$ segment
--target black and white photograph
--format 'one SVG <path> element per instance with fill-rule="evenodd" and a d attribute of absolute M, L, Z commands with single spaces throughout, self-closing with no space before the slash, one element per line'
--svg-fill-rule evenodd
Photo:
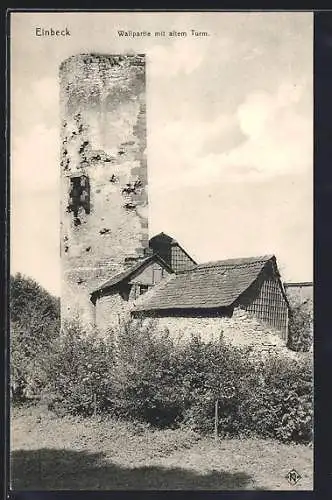
<path fill-rule="evenodd" d="M 57 11 L 10 12 L 10 20 L 10 448 L 10 486 L 13 491 L 76 490 L 211 490 L 312 491 L 314 442 L 313 335 L 313 12 Z"/>

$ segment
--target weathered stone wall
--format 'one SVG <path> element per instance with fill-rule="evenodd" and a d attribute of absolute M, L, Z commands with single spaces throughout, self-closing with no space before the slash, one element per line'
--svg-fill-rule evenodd
<path fill-rule="evenodd" d="M 113 293 L 115 294 L 106 295 L 98 299 L 96 303 L 95 310 L 96 325 L 97 329 L 100 333 L 104 333 L 111 329 L 118 329 L 120 322 L 130 318 L 130 313 L 129 313 L 131 302 L 123 300 L 119 293 Z"/>
<path fill-rule="evenodd" d="M 62 321 L 78 314 L 84 323 L 93 323 L 93 309 L 89 300 L 89 292 L 118 272 L 144 256 L 144 248 L 148 248 L 148 216 L 146 138 L 145 69 L 145 56 L 115 56 L 82 54 L 71 57 L 62 63 L 60 68 L 61 134 L 61 174 L 62 184 L 61 256 L 63 275 L 63 284 L 61 298 Z M 80 182 L 83 188 L 77 187 Z"/>
<path fill-rule="evenodd" d="M 285 341 L 281 338 L 279 333 L 271 329 L 256 319 L 253 315 L 237 307 L 231 317 L 188 317 L 172 316 L 155 318 L 156 323 L 161 330 L 168 330 L 172 338 L 184 343 L 193 336 L 199 336 L 202 340 L 207 342 L 219 340 L 221 334 L 227 343 L 236 346 L 250 346 L 261 353 L 264 352 L 278 352 L 291 356 L 294 354 L 286 348 Z"/>

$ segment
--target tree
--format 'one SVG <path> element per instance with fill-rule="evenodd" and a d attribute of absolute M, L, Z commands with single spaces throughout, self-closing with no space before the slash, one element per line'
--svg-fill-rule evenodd
<path fill-rule="evenodd" d="M 10 366 L 11 388 L 14 399 L 19 399 L 25 396 L 28 391 L 33 392 L 42 384 L 43 364 L 52 343 L 59 334 L 60 324 L 60 308 L 59 299 L 53 296 L 32 279 L 18 273 L 10 278 Z"/>

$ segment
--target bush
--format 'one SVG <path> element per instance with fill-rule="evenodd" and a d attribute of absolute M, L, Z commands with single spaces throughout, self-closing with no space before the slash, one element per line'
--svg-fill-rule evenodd
<path fill-rule="evenodd" d="M 216 343 L 205 343 L 196 338 L 181 347 L 174 344 L 167 334 L 161 334 L 157 332 L 154 324 L 130 323 L 123 328 L 119 338 L 119 361 L 115 376 L 113 407 L 120 416 L 141 419 L 159 427 L 183 423 L 202 433 L 212 433 L 214 426 L 214 411 L 216 399 L 219 403 L 219 435 L 234 436 L 253 434 L 280 439 L 284 441 L 307 441 L 311 440 L 312 424 L 312 375 L 310 358 L 296 360 L 269 356 L 266 362 L 258 364 L 249 357 L 250 348 L 235 348 L 227 345 L 221 340 Z"/>
<path fill-rule="evenodd" d="M 260 374 L 255 387 L 250 396 L 241 401 L 241 411 L 244 427 L 252 432 L 257 432 L 258 428 L 260 436 L 271 438 L 277 438 L 283 441 L 308 442 L 312 439 L 313 419 L 313 385 L 311 364 L 309 359 L 292 360 L 288 359 L 281 359 L 271 355 L 266 363 L 259 370 Z"/>
<path fill-rule="evenodd" d="M 112 376 L 114 361 L 114 344 L 112 336 L 102 339 L 92 335 L 85 335 L 79 323 L 69 323 L 64 327 L 58 342 L 54 344 L 52 352 L 48 360 L 46 378 L 48 382 L 44 390 L 49 400 L 49 407 L 54 410 L 76 415 L 78 414 L 86 416 L 107 411 L 110 406 L 110 400 L 112 392 Z"/>
<path fill-rule="evenodd" d="M 298 304 L 292 308 L 289 318 L 288 335 L 288 348 L 294 351 L 301 352 L 308 352 L 312 346 L 313 340 L 313 320 L 312 313 L 306 308 L 305 304 Z"/>
<path fill-rule="evenodd" d="M 52 296 L 32 279 L 18 273 L 10 278 L 10 383 L 13 402 L 22 401 L 28 397 L 39 393 L 44 383 L 44 364 L 49 352 L 52 348 L 54 340 L 59 336 L 60 324 L 60 310 L 59 299 Z"/>
<path fill-rule="evenodd" d="M 312 426 L 312 378 L 311 361 L 309 355 L 299 355 L 299 359 L 282 359 L 271 355 L 263 362 L 250 356 L 250 348 L 235 348 L 224 343 L 222 338 L 217 342 L 204 343 L 197 337 L 184 344 L 174 343 L 167 332 L 159 332 L 154 321 L 133 320 L 122 324 L 118 331 L 111 331 L 103 338 L 91 334 L 85 334 L 79 324 L 74 322 L 65 327 L 59 339 L 53 343 L 44 366 L 43 381 L 44 392 L 49 395 L 51 408 L 62 412 L 87 416 L 95 413 L 109 413 L 113 416 L 129 420 L 145 422 L 157 428 L 187 426 L 200 433 L 209 434 L 214 430 L 214 408 L 217 400 L 219 411 L 219 435 L 233 437 L 254 435 L 286 441 L 305 442 L 311 440 Z"/>
<path fill-rule="evenodd" d="M 167 333 L 159 335 L 153 321 L 145 323 L 139 320 L 124 323 L 117 334 L 117 340 L 116 361 L 113 382 L 114 386 L 113 399 L 113 408 L 117 415 L 128 418 L 141 419 L 153 425 L 160 427 L 174 424 L 181 414 L 182 402 L 179 396 L 181 382 L 178 376 L 176 350 L 174 345 Z"/>
<path fill-rule="evenodd" d="M 238 349 L 228 346 L 221 340 L 217 343 L 204 343 L 195 338 L 183 348 L 181 355 L 181 360 L 179 365 L 183 374 L 183 388 L 185 392 L 185 421 L 197 430 L 208 434 L 214 429 L 214 412 L 216 399 L 219 403 L 219 431 L 223 433 L 235 433 L 237 428 L 237 423 L 234 419 L 238 406 L 238 400 L 241 396 L 244 386 L 243 382 L 248 382 L 247 375 L 250 371 L 247 349 Z"/>
<path fill-rule="evenodd" d="M 185 421 L 196 430 L 205 433 L 211 433 L 214 427 L 214 414 L 216 400 L 218 404 L 218 431 L 220 436 L 242 436 L 255 434 L 265 437 L 276 437 L 281 440 L 307 441 L 311 439 L 312 419 L 312 375 L 309 362 L 303 362 L 269 356 L 266 361 L 259 364 L 249 357 L 250 349 L 236 348 L 225 345 L 222 341 L 217 344 L 203 344 L 196 340 L 186 346 L 182 354 L 185 360 L 184 364 L 179 363 L 185 373 L 184 380 L 186 389 L 187 407 L 185 411 Z"/>

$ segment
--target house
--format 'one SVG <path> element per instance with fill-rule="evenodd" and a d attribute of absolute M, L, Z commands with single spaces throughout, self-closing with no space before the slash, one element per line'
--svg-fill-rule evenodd
<path fill-rule="evenodd" d="M 102 314 L 104 319 L 114 311 L 125 310 L 133 317 L 154 318 L 162 328 L 167 328 L 172 335 L 185 337 L 199 332 L 201 336 L 209 340 L 214 339 L 222 332 L 230 337 L 236 337 L 244 343 L 286 344 L 289 304 L 280 277 L 275 256 L 271 255 L 226 260 L 197 264 L 183 248 L 174 240 L 163 232 L 150 240 L 150 248 L 154 253 L 130 269 L 110 279 L 91 295 L 91 299 L 96 305 L 98 315 Z"/>
<path fill-rule="evenodd" d="M 117 324 L 121 315 L 128 313 L 134 301 L 142 294 L 146 292 L 152 287 L 158 284 L 165 278 L 173 273 L 172 268 L 157 254 L 155 253 L 141 260 L 133 266 L 113 276 L 101 285 L 91 293 L 90 298 L 95 310 L 94 313 L 95 320 L 94 322 L 97 327 L 102 325 L 107 328 Z"/>
<path fill-rule="evenodd" d="M 191 335 L 199 330 L 207 340 L 215 339 L 221 331 L 229 337 L 240 336 L 239 343 L 250 343 L 260 342 L 266 333 L 270 339 L 263 341 L 280 343 L 280 338 L 285 345 L 287 341 L 287 333 L 289 304 L 282 285 L 274 255 L 258 257 L 226 260 L 201 264 L 190 270 L 171 275 L 148 293 L 136 301 L 131 311 L 133 317 L 143 316 L 156 318 L 160 324 L 174 334 L 181 331 L 184 336 Z"/>

